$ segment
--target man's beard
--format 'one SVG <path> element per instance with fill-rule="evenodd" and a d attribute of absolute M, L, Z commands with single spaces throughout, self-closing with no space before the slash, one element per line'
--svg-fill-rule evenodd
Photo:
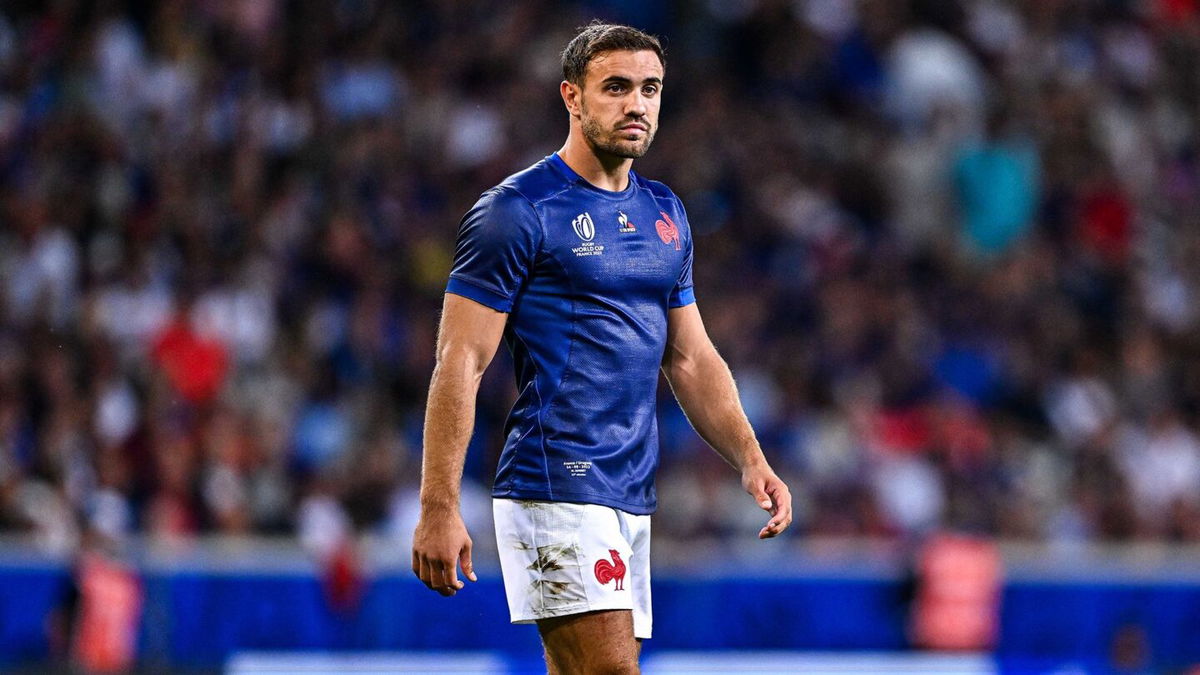
<path fill-rule="evenodd" d="M 594 149 L 615 156 L 628 159 L 636 159 L 641 157 L 648 151 L 654 136 L 654 130 L 648 121 L 644 120 L 637 121 L 647 127 L 644 138 L 639 141 L 629 141 L 617 138 L 617 133 L 625 133 L 615 129 L 605 130 L 596 119 L 589 117 L 585 111 L 581 116 L 581 127 L 584 137 Z M 621 124 L 628 124 L 633 120 L 629 120 Z"/>

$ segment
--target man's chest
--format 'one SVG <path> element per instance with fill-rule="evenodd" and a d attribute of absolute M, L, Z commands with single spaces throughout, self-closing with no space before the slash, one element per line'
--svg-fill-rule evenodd
<path fill-rule="evenodd" d="M 651 293 L 655 295 L 669 293 L 679 278 L 685 258 L 684 234 L 673 218 L 659 207 L 658 201 L 648 197 L 617 203 L 563 204 L 554 206 L 544 212 L 545 240 L 544 250 L 553 266 L 575 290 L 605 292 Z"/>

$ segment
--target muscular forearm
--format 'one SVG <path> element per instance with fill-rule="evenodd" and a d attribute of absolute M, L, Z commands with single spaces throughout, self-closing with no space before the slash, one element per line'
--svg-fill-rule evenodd
<path fill-rule="evenodd" d="M 785 530 L 792 521 L 791 498 L 787 486 L 768 465 L 741 405 L 730 369 L 707 338 L 694 307 L 676 310 L 673 335 L 664 354 L 663 369 L 682 408 L 701 437 L 741 473 L 742 486 L 755 500 L 758 505 L 771 514 L 771 520 L 760 531 L 758 537 L 763 539 L 775 537 Z"/>
<path fill-rule="evenodd" d="M 680 405 L 698 434 L 739 472 L 765 460 L 753 430 L 742 408 L 730 369 L 715 349 L 708 349 L 690 357 L 678 355 L 664 363 L 664 372 Z"/>
<path fill-rule="evenodd" d="M 461 359 L 446 359 L 439 362 L 434 371 L 431 382 L 425 420 L 422 474 L 420 500 L 424 507 L 458 507 L 462 473 L 468 445 L 474 425 L 475 404 L 480 378 L 472 364 Z"/>
<path fill-rule="evenodd" d="M 460 513 L 461 482 L 466 453 L 474 425 L 476 396 L 483 373 L 495 352 L 508 315 L 447 292 L 438 338 L 437 361 L 431 381 L 425 418 L 420 514 L 413 538 L 412 570 L 430 588 L 445 596 L 453 595 L 464 587 L 455 570 L 456 563 L 468 579 L 475 580 L 471 558 L 472 542 Z"/>

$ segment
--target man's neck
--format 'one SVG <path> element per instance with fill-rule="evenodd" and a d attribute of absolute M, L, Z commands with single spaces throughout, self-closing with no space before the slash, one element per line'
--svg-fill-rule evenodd
<path fill-rule="evenodd" d="M 598 151 L 590 146 L 579 134 L 570 133 L 564 146 L 557 152 L 565 164 L 590 184 L 598 188 L 611 191 L 623 191 L 628 185 L 629 173 L 633 160 Z"/>

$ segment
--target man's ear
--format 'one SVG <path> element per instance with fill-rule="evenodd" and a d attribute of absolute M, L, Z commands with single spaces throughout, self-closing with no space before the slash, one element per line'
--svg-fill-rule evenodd
<path fill-rule="evenodd" d="M 582 92 L 581 88 L 567 80 L 563 80 L 560 85 L 560 92 L 565 106 L 572 118 L 581 116 L 581 105 L 580 100 Z"/>

